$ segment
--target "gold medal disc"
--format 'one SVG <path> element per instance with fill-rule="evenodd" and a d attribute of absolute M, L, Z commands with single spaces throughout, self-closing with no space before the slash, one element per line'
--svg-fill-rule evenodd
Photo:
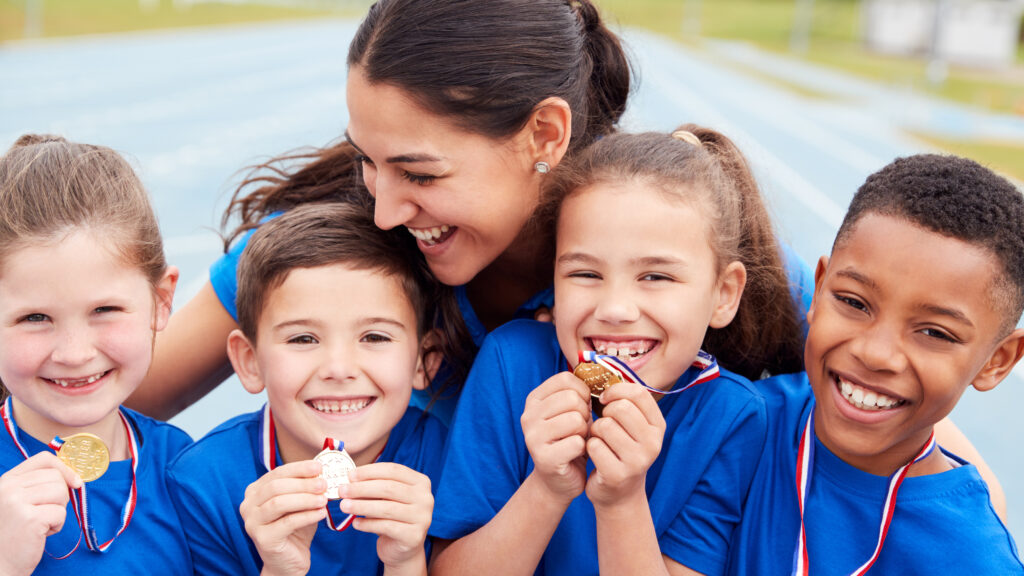
<path fill-rule="evenodd" d="M 606 368 L 596 363 L 584 362 L 580 362 L 576 367 L 573 372 L 576 377 L 584 381 L 590 389 L 591 393 L 591 405 L 593 413 L 599 418 L 602 416 L 603 406 L 599 399 L 602 392 L 609 387 L 622 381 L 620 377 Z"/>
<path fill-rule="evenodd" d="M 616 374 L 596 363 L 582 362 L 576 366 L 573 373 L 576 377 L 584 381 L 588 386 L 593 397 L 599 397 L 604 390 L 613 385 L 622 381 L 620 377 Z"/>
<path fill-rule="evenodd" d="M 341 485 L 349 483 L 349 473 L 357 467 L 347 451 L 340 451 L 328 448 L 313 458 L 322 465 L 322 471 L 320 477 L 325 480 L 327 487 L 324 494 L 330 500 L 336 500 L 340 498 L 338 489 Z"/>
<path fill-rule="evenodd" d="M 64 442 L 56 454 L 63 462 L 80 476 L 84 482 L 89 482 L 100 478 L 106 471 L 110 461 L 110 457 L 108 449 L 100 438 L 90 433 L 79 433 L 64 438 Z"/>

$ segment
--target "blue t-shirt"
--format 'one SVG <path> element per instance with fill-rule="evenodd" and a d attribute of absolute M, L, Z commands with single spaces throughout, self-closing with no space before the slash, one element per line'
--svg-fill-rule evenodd
<path fill-rule="evenodd" d="M 81 530 L 69 501 L 62 530 L 46 539 L 45 550 L 34 574 L 110 575 L 117 574 L 185 575 L 194 573 L 182 526 L 173 508 L 167 506 L 168 492 L 165 477 L 166 468 L 171 459 L 192 442 L 187 434 L 172 425 L 154 420 L 128 409 L 122 409 L 136 433 L 139 445 L 138 464 L 136 473 L 137 503 L 130 523 L 104 553 L 89 551 L 83 539 L 70 557 L 62 560 L 55 559 L 73 550 L 81 537 Z M 112 461 L 102 477 L 87 484 L 88 515 L 101 543 L 110 539 L 120 527 L 122 511 L 130 490 L 131 476 L 131 460 Z M 4 473 L 25 460 L 6 433 L 0 443 L 0 474 Z M 51 450 L 45 444 L 21 431 L 18 438 L 29 455 Z"/>
<path fill-rule="evenodd" d="M 247 486 L 267 472 L 260 459 L 259 442 L 260 410 L 233 418 L 220 425 L 181 454 L 169 467 L 168 478 L 172 501 L 178 510 L 187 534 L 196 573 L 206 575 L 221 574 L 226 575 L 259 574 L 264 564 L 245 530 L 239 510 Z M 410 408 L 392 430 L 379 460 L 401 464 L 429 476 L 433 488 L 437 485 L 446 433 L 444 426 L 436 419 L 415 408 Z M 311 546 L 311 574 L 381 575 L 383 568 L 376 554 L 377 535 L 358 531 L 352 528 L 337 533 L 321 522 L 316 531 Z M 343 520 L 336 503 L 331 503 L 337 520 Z"/>
<path fill-rule="evenodd" d="M 738 523 L 746 491 L 765 441 L 766 413 L 762 400 L 747 379 L 723 370 L 720 377 L 679 394 L 665 396 L 658 402 L 667 424 L 661 453 L 646 474 L 646 487 L 654 524 L 662 553 L 705 575 L 723 573 L 734 526 Z M 567 367 L 551 324 L 517 319 L 497 329 L 484 342 L 460 398 L 449 437 L 449 446 L 429 534 L 440 539 L 457 539 L 483 526 L 498 513 L 534 468 L 519 424 L 527 395 L 539 384 Z M 539 564 L 536 574 L 598 574 L 595 510 L 584 493 L 570 503 Z M 680 379 L 690 381 L 697 373 L 692 369 Z"/>
<path fill-rule="evenodd" d="M 1024 570 L 1011 535 L 991 507 L 988 490 L 975 467 L 946 452 L 960 466 L 944 473 L 905 478 L 898 492 L 895 511 L 884 546 L 869 574 L 957 574 L 966 576 L 1023 574 Z M 729 573 L 740 575 L 790 575 L 800 524 L 796 484 L 797 446 L 813 403 L 813 395 L 805 372 L 762 380 L 755 384 L 766 400 L 769 415 L 768 446 L 759 464 L 731 553 Z M 871 557 L 875 547 L 889 478 L 868 474 L 842 461 L 815 438 L 815 458 L 805 516 L 810 574 L 847 576 Z"/>

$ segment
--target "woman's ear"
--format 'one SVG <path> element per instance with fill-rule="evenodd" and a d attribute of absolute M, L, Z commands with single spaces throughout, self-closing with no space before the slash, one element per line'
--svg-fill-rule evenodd
<path fill-rule="evenodd" d="M 719 278 L 717 289 L 717 300 L 708 325 L 712 328 L 721 328 L 727 326 L 734 318 L 740 303 L 746 280 L 746 271 L 744 265 L 737 260 L 728 265 Z"/>
<path fill-rule="evenodd" d="M 542 101 L 535 107 L 524 128 L 526 135 L 531 169 L 535 162 L 545 162 L 552 168 L 556 166 L 564 156 L 571 140 L 572 132 L 572 113 L 568 104 L 564 99 L 556 97 L 549 97 Z"/>
<path fill-rule="evenodd" d="M 438 331 L 435 329 L 431 329 L 421 339 L 416 371 L 413 380 L 413 388 L 419 390 L 423 390 L 428 387 L 439 370 L 443 360 L 443 353 L 439 346 L 440 338 Z"/>
<path fill-rule="evenodd" d="M 240 381 L 245 389 L 252 394 L 257 394 L 263 391 L 265 387 L 261 377 L 255 345 L 239 329 L 235 329 L 229 334 L 227 342 L 227 352 L 232 365 Z"/>

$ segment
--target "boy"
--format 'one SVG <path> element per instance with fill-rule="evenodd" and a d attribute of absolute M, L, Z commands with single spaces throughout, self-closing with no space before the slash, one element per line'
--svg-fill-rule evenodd
<path fill-rule="evenodd" d="M 266 390 L 269 404 L 261 411 L 232 418 L 214 430 L 174 462 L 169 473 L 172 495 L 185 526 L 197 574 L 288 574 L 323 573 L 368 574 L 426 574 L 425 539 L 433 508 L 432 483 L 438 476 L 446 431 L 439 421 L 408 404 L 413 387 L 425 387 L 433 368 L 424 352 L 434 336 L 425 337 L 431 318 L 429 284 L 404 235 L 378 230 L 369 204 L 354 201 L 346 204 L 321 204 L 297 208 L 261 226 L 246 249 L 239 268 L 239 329 L 228 338 L 228 354 L 243 386 L 253 394 Z M 335 438 L 358 467 L 348 472 L 349 484 L 327 486 L 331 475 L 314 457 Z M 354 519 L 353 530 L 339 533 Z"/>
<path fill-rule="evenodd" d="M 731 546 L 731 574 L 891 574 L 930 573 L 979 575 L 1024 573 L 1012 538 L 991 507 L 987 490 L 975 467 L 940 448 L 932 449 L 933 425 L 950 412 L 967 386 L 989 391 L 1005 378 L 1024 353 L 1024 330 L 1014 328 L 1024 307 L 1024 198 L 1010 183 L 970 160 L 938 155 L 922 155 L 899 159 L 867 179 L 853 199 L 829 257 L 822 257 L 817 266 L 814 302 L 810 312 L 804 373 L 775 377 L 758 384 L 769 406 L 768 446 L 761 458 L 736 537 Z"/>

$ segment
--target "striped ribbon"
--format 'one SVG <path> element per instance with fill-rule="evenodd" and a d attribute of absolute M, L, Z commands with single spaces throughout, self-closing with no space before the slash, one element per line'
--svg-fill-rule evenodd
<path fill-rule="evenodd" d="M 88 549 L 100 553 L 106 552 L 116 538 L 126 530 L 132 519 L 137 503 L 137 473 L 139 448 L 135 432 L 120 408 L 118 414 L 127 435 L 131 462 L 131 485 L 127 499 L 122 509 L 121 524 L 116 533 L 108 540 L 101 542 L 89 518 L 88 498 L 86 484 L 76 490 L 69 487 L 70 498 L 75 515 Z M 19 440 L 17 426 L 13 415 L 12 400 L 9 396 L 0 410 L 6 430 L 23 457 L 28 458 L 27 452 Z M 64 442 L 58 435 L 48 445 L 56 453 Z M 65 555 L 53 557 L 59 560 L 66 558 L 75 552 L 82 538 L 73 549 Z"/>
<path fill-rule="evenodd" d="M 809 566 L 804 519 L 806 501 L 809 494 L 814 458 L 813 403 L 798 446 L 796 477 L 801 524 L 794 556 L 792 575 L 804 576 L 809 575 Z M 900 467 L 889 477 L 888 488 L 879 529 L 878 539 L 874 552 L 868 560 L 852 573 L 852 576 L 860 576 L 866 573 L 878 559 L 895 512 L 897 494 L 910 466 L 924 459 L 934 450 L 936 444 L 933 430 L 928 440 L 912 461 Z"/>
<path fill-rule="evenodd" d="M 626 382 L 637 383 L 652 392 L 664 395 L 679 393 L 699 384 L 707 382 L 716 378 L 720 375 L 719 367 L 716 359 L 710 354 L 702 350 L 698 350 L 698 355 L 690 367 L 700 369 L 699 374 L 692 380 L 683 386 L 666 391 L 649 386 L 630 368 L 626 362 L 616 356 L 599 354 L 595 351 L 589 350 L 581 350 L 578 354 L 579 362 L 589 362 L 598 364 L 618 375 Z"/>

